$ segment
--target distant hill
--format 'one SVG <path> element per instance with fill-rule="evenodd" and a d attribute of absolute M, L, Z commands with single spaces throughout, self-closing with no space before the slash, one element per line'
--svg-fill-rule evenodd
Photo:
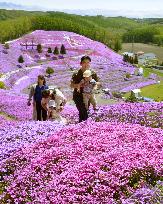
<path fill-rule="evenodd" d="M 0 2 L 0 8 L 3 9 L 7 9 L 11 10 L 9 9 L 16 10 L 28 10 L 26 11 L 30 10 L 28 11 L 34 10 L 32 11 L 40 10 L 44 10 L 40 7 L 36 6 L 25 6 L 20 4 L 16 4 L 9 2 Z"/>
<path fill-rule="evenodd" d="M 146 18 L 152 18 L 150 17 L 157 18 L 162 18 L 163 16 L 163 12 L 162 8 L 157 8 L 157 10 L 149 9 L 144 9 L 144 10 L 140 8 L 139 10 L 130 9 L 130 11 L 128 8 L 124 9 L 109 9 L 111 8 L 105 9 L 97 9 L 99 8 L 91 9 L 56 9 L 55 6 L 51 5 L 53 6 L 50 8 L 46 8 L 46 6 L 43 7 L 39 6 L 25 6 L 23 1 L 21 4 L 16 4 L 3 1 L 5 2 L 0 2 L 0 8 L 3 9 L 13 9 L 31 11 L 56 11 L 79 15 L 85 16 L 86 15 L 91 16 L 102 15 L 106 17 L 112 17 L 121 16 L 131 18 L 141 18 L 139 19 Z"/>
<path fill-rule="evenodd" d="M 69 14 L 62 12 L 46 11 L 48 12 L 38 11 L 9 10 L 0 9 L 0 42 L 4 42 L 12 39 L 17 38 L 31 31 L 42 29 L 45 30 L 60 30 L 71 31 L 79 34 L 84 35 L 90 38 L 103 43 L 115 50 L 116 44 L 120 44 L 121 41 L 126 42 L 132 42 L 132 41 L 140 43 L 153 43 L 159 45 L 163 45 L 163 30 L 162 19 L 149 19 L 140 19 L 121 17 L 105 17 L 101 15 L 95 16 L 84 16 L 73 14 Z M 11 4 L 11 6 L 18 6 L 20 5 Z M 2 2 L 1 5 L 9 5 Z"/>

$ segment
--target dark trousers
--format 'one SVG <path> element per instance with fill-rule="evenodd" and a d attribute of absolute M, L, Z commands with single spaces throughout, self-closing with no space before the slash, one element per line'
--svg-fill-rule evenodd
<path fill-rule="evenodd" d="M 79 122 L 81 122 L 87 120 L 88 116 L 88 114 L 87 110 L 83 101 L 83 96 L 80 92 L 80 94 L 73 94 L 73 99 L 79 112 Z"/>
<path fill-rule="evenodd" d="M 46 121 L 47 117 L 47 111 L 41 106 L 41 102 L 40 101 L 36 101 L 36 106 L 37 118 L 38 122 L 39 120 L 40 122 L 42 117 L 43 121 Z"/>

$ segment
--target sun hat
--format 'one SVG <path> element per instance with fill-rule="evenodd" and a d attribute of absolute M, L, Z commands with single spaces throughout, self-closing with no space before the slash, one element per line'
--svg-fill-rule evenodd
<path fill-rule="evenodd" d="M 90 70 L 86 70 L 83 74 L 83 77 L 90 77 L 92 74 Z"/>

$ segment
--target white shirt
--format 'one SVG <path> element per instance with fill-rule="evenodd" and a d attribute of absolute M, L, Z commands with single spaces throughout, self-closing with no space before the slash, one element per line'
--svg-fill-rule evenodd
<path fill-rule="evenodd" d="M 56 109 L 59 110 L 60 109 L 60 105 L 63 101 L 67 100 L 66 99 L 62 92 L 58 89 L 56 89 L 55 99 Z"/>
<path fill-rule="evenodd" d="M 56 105 L 55 100 L 49 100 L 48 105 L 48 107 L 54 107 L 55 109 Z"/>

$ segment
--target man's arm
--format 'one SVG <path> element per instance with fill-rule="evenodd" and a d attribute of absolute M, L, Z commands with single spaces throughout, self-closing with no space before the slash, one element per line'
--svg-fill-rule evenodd
<path fill-rule="evenodd" d="M 71 88 L 78 89 L 79 85 L 78 72 L 74 72 L 71 79 L 70 86 Z"/>
<path fill-rule="evenodd" d="M 29 96 L 28 101 L 31 101 L 33 96 L 34 96 L 34 88 L 35 90 L 34 86 L 31 86 Z"/>
<path fill-rule="evenodd" d="M 95 71 L 92 70 L 92 77 L 96 82 L 96 84 L 97 88 L 101 88 L 102 86 L 100 80 Z"/>
<path fill-rule="evenodd" d="M 79 86 L 80 85 L 73 82 L 75 81 L 71 80 L 70 87 L 73 88 L 78 88 Z"/>
<path fill-rule="evenodd" d="M 34 97 L 34 96 L 36 85 L 32 85 L 30 89 L 29 95 L 27 103 L 28 106 L 32 105 L 31 104 L 32 97 Z"/>

